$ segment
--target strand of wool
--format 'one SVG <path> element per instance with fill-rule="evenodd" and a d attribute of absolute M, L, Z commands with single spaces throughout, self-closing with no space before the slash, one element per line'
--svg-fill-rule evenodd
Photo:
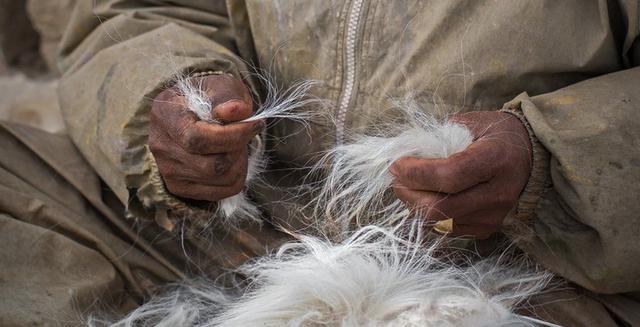
<path fill-rule="evenodd" d="M 409 241 L 396 235 L 389 229 L 370 226 L 358 230 L 343 242 L 335 244 L 325 239 L 295 234 L 299 241 L 285 244 L 274 254 L 245 265 L 239 270 L 248 276 L 249 288 L 239 296 L 231 296 L 209 284 L 181 287 L 167 295 L 155 299 L 133 311 L 124 319 L 110 326 L 116 327 L 145 326 L 386 326 L 400 327 L 421 326 L 431 327 L 538 326 L 556 326 L 536 319 L 520 315 L 515 312 L 530 296 L 540 293 L 549 283 L 551 275 L 534 267 L 524 258 L 505 259 L 501 256 L 472 263 L 457 264 L 433 253 L 439 248 L 439 242 L 432 242 L 427 245 L 418 236 Z M 101 325 L 100 321 L 93 321 L 93 325 Z"/>
<path fill-rule="evenodd" d="M 393 180 L 389 167 L 397 160 L 406 156 L 425 158 L 445 158 L 464 149 L 473 141 L 473 137 L 468 129 L 461 125 L 442 120 L 424 112 L 414 103 L 405 103 L 397 108 L 400 115 L 399 120 L 378 126 L 371 134 L 356 134 L 351 137 L 351 142 L 331 148 L 313 169 L 313 174 L 323 175 L 317 171 L 324 171 L 324 179 L 320 181 L 319 191 L 313 204 L 314 217 L 322 217 L 332 227 L 324 227 L 345 232 L 357 226 L 372 224 L 383 226 L 397 226 L 413 216 L 402 202 L 389 193 Z"/>

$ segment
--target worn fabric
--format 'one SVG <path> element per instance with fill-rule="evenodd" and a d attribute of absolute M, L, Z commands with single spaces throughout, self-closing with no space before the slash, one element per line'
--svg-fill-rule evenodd
<path fill-rule="evenodd" d="M 640 173 L 640 127 L 639 9 L 637 1 L 554 1 L 405 1 L 333 0 L 309 2 L 291 1 L 232 1 L 186 0 L 178 1 L 106 0 L 78 2 L 60 49 L 63 76 L 59 90 L 60 100 L 71 138 L 84 157 L 134 218 L 150 220 L 174 217 L 206 218 L 209 212 L 180 201 L 166 192 L 146 144 L 151 100 L 178 73 L 201 70 L 223 70 L 242 77 L 257 90 L 247 72 L 252 64 L 271 71 L 284 85 L 301 78 L 322 81 L 313 94 L 336 105 L 325 109 L 339 120 L 337 127 L 326 121 L 315 121 L 308 132 L 290 120 L 277 123 L 269 129 L 272 172 L 266 176 L 271 185 L 255 192 L 256 200 L 261 203 L 269 220 L 294 228 L 303 226 L 297 203 L 287 189 L 301 183 L 296 168 L 304 166 L 317 152 L 346 140 L 343 130 L 362 130 L 394 114 L 388 99 L 411 95 L 424 100 L 425 110 L 433 112 L 497 110 L 507 103 L 522 111 L 536 136 L 552 159 L 533 174 L 549 186 L 522 234 L 513 236 L 520 246 L 552 271 L 581 286 L 598 293 L 630 293 L 640 291 L 640 251 L 637 215 Z M 632 299 L 616 311 L 619 317 L 638 305 Z"/>
<path fill-rule="evenodd" d="M 123 208 L 100 182 L 96 174 L 65 135 L 52 134 L 21 125 L 0 123 L 0 236 L 3 246 L 0 250 L 0 298 L 0 326 L 82 326 L 89 315 L 107 316 L 124 314 L 161 289 L 163 285 L 189 277 L 206 275 L 213 279 L 250 257 L 257 256 L 265 246 L 276 247 L 280 236 L 264 225 L 260 231 L 251 228 L 224 234 L 210 230 L 209 243 L 190 235 L 183 242 L 179 233 L 168 233 L 153 225 L 138 228 L 122 215 Z M 606 308 L 589 292 L 565 289 L 530 300 L 530 314 L 566 326 L 617 326 Z M 638 310 L 628 310 L 638 303 L 623 296 L 610 295 L 609 301 L 618 312 L 635 314 Z"/>
<path fill-rule="evenodd" d="M 278 240 L 277 234 L 267 226 L 232 232 L 212 229 L 197 238 L 189 234 L 169 233 L 156 226 L 137 227 L 123 216 L 124 208 L 106 188 L 66 135 L 52 134 L 25 126 L 0 122 L 0 237 L 2 244 L 0 251 L 0 299 L 0 326 L 80 325 L 91 313 L 122 314 L 134 308 L 165 285 L 187 277 L 202 276 L 215 278 L 248 258 L 264 254 L 269 241 Z"/>

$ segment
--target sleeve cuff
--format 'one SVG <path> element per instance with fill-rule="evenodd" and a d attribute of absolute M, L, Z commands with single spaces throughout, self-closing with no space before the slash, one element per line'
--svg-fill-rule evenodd
<path fill-rule="evenodd" d="M 178 221 L 183 217 L 188 217 L 191 224 L 198 225 L 200 221 L 205 225 L 214 215 L 214 211 L 202 209 L 197 207 L 191 206 L 178 198 L 170 194 L 166 188 L 163 181 L 153 155 L 146 145 L 145 170 L 144 182 L 140 187 L 135 190 L 135 196 L 131 197 L 132 202 L 128 207 L 130 214 L 134 217 L 140 217 L 155 221 L 159 226 L 168 231 L 172 231 L 175 227 Z"/>
<path fill-rule="evenodd" d="M 514 100 L 505 104 L 500 111 L 511 114 L 518 118 L 525 127 L 528 133 L 532 147 L 532 162 L 530 176 L 528 181 L 520 197 L 512 217 L 517 221 L 526 223 L 533 219 L 535 211 L 549 183 L 549 164 L 550 154 L 538 140 L 534 133 L 532 128 L 523 113 L 521 107 L 521 102 L 518 97 Z"/>
<path fill-rule="evenodd" d="M 180 220 L 188 218 L 190 226 L 204 228 L 215 215 L 216 205 L 209 206 L 205 208 L 194 206 L 172 195 L 166 188 L 153 155 L 145 142 L 140 150 L 143 158 L 143 170 L 141 174 L 127 177 L 127 186 L 129 190 L 129 199 L 127 207 L 127 218 L 142 219 L 149 221 L 155 221 L 159 226 L 168 231 L 172 231 Z M 201 77 L 211 75 L 229 74 L 243 80 L 250 89 L 255 92 L 256 88 L 249 74 L 239 71 L 233 67 L 209 63 L 188 66 L 181 74 L 187 73 L 188 78 Z M 173 74 L 172 77 L 159 84 L 159 89 L 171 86 L 172 82 L 176 80 Z M 211 67 L 218 67 L 218 69 L 211 69 Z"/>

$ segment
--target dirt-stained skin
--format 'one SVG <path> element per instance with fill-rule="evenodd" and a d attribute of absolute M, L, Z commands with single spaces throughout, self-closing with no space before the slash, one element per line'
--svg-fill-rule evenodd
<path fill-rule="evenodd" d="M 399 160 L 392 166 L 391 171 L 396 178 L 394 188 L 395 194 L 410 207 L 426 217 L 439 220 L 454 218 L 453 236 L 470 236 L 483 239 L 488 237 L 499 230 L 506 215 L 515 205 L 528 180 L 531 168 L 531 146 L 526 129 L 514 115 L 502 112 L 472 112 L 451 116 L 452 120 L 468 127 L 474 136 L 474 142 L 465 150 L 443 159 L 425 159 L 406 157 Z"/>
<path fill-rule="evenodd" d="M 230 75 L 223 74 L 193 78 L 193 83 L 203 83 L 203 89 L 211 100 L 215 119 L 223 123 L 222 125 L 199 121 L 195 114 L 185 108 L 185 100 L 176 87 L 168 88 L 155 97 L 151 111 L 150 122 L 149 147 L 154 156 L 167 188 L 174 195 L 185 198 L 197 200 L 216 201 L 237 194 L 243 189 L 247 170 L 248 151 L 247 146 L 254 136 L 260 132 L 265 125 L 261 121 L 241 123 L 235 123 L 252 115 L 253 107 L 250 92 L 242 81 Z"/>

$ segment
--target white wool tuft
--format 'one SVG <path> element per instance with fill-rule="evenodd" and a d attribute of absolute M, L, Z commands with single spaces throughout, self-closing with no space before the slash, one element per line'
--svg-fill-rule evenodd
<path fill-rule="evenodd" d="M 254 75 L 263 82 L 266 89 L 266 95 L 265 100 L 254 115 L 239 122 L 246 122 L 271 119 L 291 119 L 305 123 L 316 115 L 311 111 L 301 111 L 301 109 L 321 102 L 319 100 L 308 96 L 310 90 L 317 82 L 306 80 L 294 83 L 288 89 L 283 89 L 267 77 L 260 75 Z M 250 200 L 245 191 L 219 201 L 215 215 L 223 221 L 223 226 L 230 227 L 237 226 L 240 221 L 251 221 L 260 222 L 261 213 L 256 204 Z M 192 79 L 178 76 L 176 86 L 179 91 L 186 99 L 187 109 L 195 113 L 200 120 L 217 124 L 221 123 L 214 119 L 211 104 L 205 92 L 202 78 L 198 83 L 194 83 Z M 249 186 L 256 181 L 266 165 L 264 158 L 264 148 L 262 138 L 258 135 L 250 146 L 251 150 L 248 161 L 246 184 Z"/>
<path fill-rule="evenodd" d="M 237 226 L 239 221 L 248 220 L 257 222 L 261 222 L 260 218 L 261 214 L 259 209 L 247 195 L 245 190 L 237 194 L 219 201 L 216 212 L 216 216 L 222 218 L 224 226 L 231 227 Z M 251 185 L 257 180 L 267 164 L 264 159 L 264 147 L 262 137 L 258 135 L 251 143 L 247 169 L 246 184 Z"/>
<path fill-rule="evenodd" d="M 112 326 L 127 326 L 170 325 L 177 321 L 182 326 L 342 326 L 447 327 L 520 326 L 553 325 L 514 313 L 515 309 L 530 296 L 540 292 L 550 280 L 550 274 L 535 269 L 529 270 L 519 260 L 508 264 L 495 259 L 457 265 L 451 260 L 437 259 L 434 253 L 438 247 L 438 242 L 426 246 L 419 240 L 412 242 L 401 239 L 388 230 L 370 226 L 361 229 L 339 245 L 311 236 L 299 236 L 300 241 L 286 244 L 274 255 L 262 258 L 241 268 L 248 277 L 249 289 L 241 296 L 232 298 L 211 287 L 185 287 L 162 298 L 158 298 L 130 313 L 128 317 Z"/>
<path fill-rule="evenodd" d="M 374 135 L 354 135 L 350 143 L 337 146 L 329 151 L 315 168 L 314 173 L 328 165 L 325 179 L 321 182 L 320 191 L 314 204 L 314 214 L 318 217 L 324 216 L 329 223 L 338 225 L 333 227 L 343 232 L 353 229 L 353 225 L 362 226 L 374 223 L 383 226 L 395 226 L 411 217 L 411 213 L 398 198 L 390 196 L 389 192 L 393 179 L 388 170 L 393 162 L 405 156 L 412 156 L 424 158 L 443 158 L 463 150 L 473 141 L 473 137 L 467 127 L 437 119 L 431 115 L 423 112 L 414 104 L 405 104 L 398 108 L 402 115 L 401 122 L 395 122 L 379 126 Z"/>
<path fill-rule="evenodd" d="M 194 83 L 194 79 L 190 79 L 185 76 L 178 76 L 175 85 L 186 101 L 187 109 L 195 113 L 200 120 L 212 123 L 219 123 L 217 120 L 213 119 L 212 105 L 204 90 L 204 79 L 199 79 L 198 83 Z"/>

